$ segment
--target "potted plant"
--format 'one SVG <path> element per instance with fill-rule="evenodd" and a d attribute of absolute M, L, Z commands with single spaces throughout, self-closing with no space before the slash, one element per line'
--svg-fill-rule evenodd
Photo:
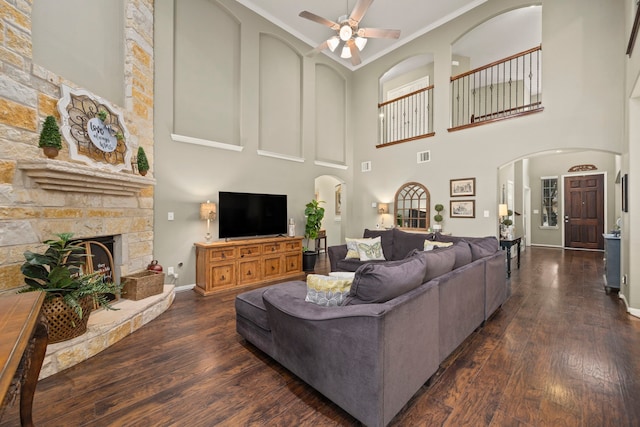
<path fill-rule="evenodd" d="M 60 132 L 54 116 L 49 115 L 45 119 L 39 140 L 39 148 L 42 148 L 45 155 L 49 158 L 55 158 L 62 147 Z"/>
<path fill-rule="evenodd" d="M 137 164 L 140 175 L 145 176 L 147 172 L 149 169 L 149 164 L 144 150 L 142 146 L 138 147 L 137 156 Z"/>
<path fill-rule="evenodd" d="M 106 294 L 116 294 L 119 290 L 119 285 L 105 281 L 100 273 L 83 274 L 83 267 L 87 256 L 84 247 L 71 240 L 73 233 L 60 233 L 57 240 L 47 240 L 43 243 L 48 246 L 43 254 L 27 251 L 23 254 L 26 260 L 21 267 L 21 272 L 25 277 L 26 287 L 19 292 L 42 291 L 47 293 L 43 304 L 42 311 L 49 324 L 49 343 L 64 341 L 82 335 L 85 331 L 89 315 L 94 305 L 112 309 Z"/>
<path fill-rule="evenodd" d="M 437 211 L 436 215 L 434 215 L 434 219 L 436 222 L 436 224 L 434 224 L 433 229 L 436 231 L 441 231 L 442 227 L 441 222 L 443 221 L 443 217 L 441 213 L 444 210 L 444 206 L 441 204 L 436 204 L 433 209 Z"/>
<path fill-rule="evenodd" d="M 501 234 L 503 238 L 508 238 L 510 234 L 512 238 L 513 235 L 512 228 L 513 222 L 510 218 L 513 214 L 513 210 L 508 210 L 507 212 L 507 216 L 503 219 L 501 223 L 502 225 Z"/>
<path fill-rule="evenodd" d="M 305 232 L 304 236 L 307 244 L 303 248 L 303 271 L 312 271 L 314 270 L 317 257 L 317 250 L 312 251 L 309 247 L 311 240 L 315 241 L 321 228 L 322 219 L 324 218 L 325 209 L 319 205 L 324 202 L 313 199 L 310 202 L 306 204 L 304 213 L 306 217 Z"/>

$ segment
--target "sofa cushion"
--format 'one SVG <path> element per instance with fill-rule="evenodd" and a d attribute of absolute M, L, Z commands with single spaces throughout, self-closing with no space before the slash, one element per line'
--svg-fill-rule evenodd
<path fill-rule="evenodd" d="M 266 312 L 266 308 L 263 301 L 263 294 L 266 288 L 257 289 L 242 293 L 237 296 L 235 300 L 235 306 L 237 315 L 242 317 L 250 321 L 257 326 L 266 331 L 270 331 L 270 327 Z"/>
<path fill-rule="evenodd" d="M 307 283 L 307 293 L 305 301 L 324 306 L 338 306 L 342 304 L 344 300 L 348 295 L 353 279 L 335 277 L 312 274 L 309 274 L 306 279 Z"/>
<path fill-rule="evenodd" d="M 363 234 L 363 238 L 371 238 L 380 237 L 383 251 L 386 260 L 392 260 L 394 248 L 394 237 L 393 230 L 375 230 L 365 229 Z"/>
<path fill-rule="evenodd" d="M 349 297 L 345 300 L 345 304 L 383 303 L 392 299 L 420 286 L 424 280 L 426 264 L 424 257 L 416 256 L 404 260 L 381 263 L 366 263 L 357 270 L 350 290 Z"/>
<path fill-rule="evenodd" d="M 471 263 L 473 259 L 469 243 L 465 240 L 461 240 L 453 245 L 452 249 L 455 253 L 455 262 L 453 268 L 454 270 L 467 264 Z"/>
<path fill-rule="evenodd" d="M 427 282 L 435 278 L 443 275 L 453 270 L 456 258 L 456 254 L 453 248 L 441 248 L 436 250 L 426 251 L 421 251 L 415 250 L 413 256 L 416 256 L 424 258 L 426 267 L 425 274 L 423 278 L 423 282 Z"/>
<path fill-rule="evenodd" d="M 387 259 L 399 260 L 404 258 L 414 249 L 424 250 L 424 246 L 425 240 L 434 240 L 434 234 L 430 233 L 421 233 L 405 232 L 399 229 L 395 228 L 393 229 L 394 237 L 394 241 L 393 258 L 389 258 Z"/>
<path fill-rule="evenodd" d="M 493 254 L 499 250 L 499 243 L 497 239 L 493 236 L 487 236 L 489 237 L 477 238 L 468 238 L 467 240 L 470 246 L 472 255 L 472 260 L 475 261 L 475 260 L 489 256 Z"/>

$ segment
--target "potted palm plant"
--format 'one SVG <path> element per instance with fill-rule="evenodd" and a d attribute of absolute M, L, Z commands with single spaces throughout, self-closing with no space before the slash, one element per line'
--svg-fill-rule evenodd
<path fill-rule="evenodd" d="M 322 219 L 324 218 L 325 209 L 319 205 L 324 202 L 313 199 L 310 202 L 306 204 L 304 213 L 306 217 L 305 232 L 304 236 L 306 241 L 306 245 L 303 249 L 303 271 L 312 271 L 314 270 L 317 257 L 317 250 L 310 250 L 309 245 L 312 239 L 315 243 L 315 241 L 321 228 Z"/>
<path fill-rule="evenodd" d="M 46 251 L 41 254 L 28 251 L 24 253 L 25 261 L 21 268 L 26 285 L 20 292 L 41 291 L 47 293 L 41 310 L 49 323 L 49 342 L 53 343 L 67 340 L 81 335 L 85 332 L 89 315 L 94 305 L 112 309 L 106 294 L 118 294 L 120 286 L 103 280 L 103 276 L 98 273 L 84 274 L 83 269 L 87 255 L 83 246 L 72 240 L 73 233 L 60 233 L 57 240 L 47 240 L 43 242 L 47 247 Z"/>
<path fill-rule="evenodd" d="M 44 154 L 49 158 L 55 158 L 62 147 L 60 131 L 54 116 L 48 115 L 44 121 L 42 130 L 40 134 L 38 147 L 43 149 Z"/>

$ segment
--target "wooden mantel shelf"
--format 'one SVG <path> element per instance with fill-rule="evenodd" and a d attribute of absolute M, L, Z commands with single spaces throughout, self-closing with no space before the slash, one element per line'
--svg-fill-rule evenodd
<path fill-rule="evenodd" d="M 106 194 L 120 196 L 135 196 L 144 188 L 155 185 L 155 179 L 124 172 L 115 172 L 99 169 L 89 166 L 57 160 L 41 159 L 32 159 L 18 161 L 18 168 L 26 173 L 28 177 L 42 188 L 47 190 L 83 193 Z"/>

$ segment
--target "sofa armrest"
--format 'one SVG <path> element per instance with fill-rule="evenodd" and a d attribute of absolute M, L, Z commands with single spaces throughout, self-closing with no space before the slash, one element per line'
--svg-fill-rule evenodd
<path fill-rule="evenodd" d="M 509 296 L 509 289 L 506 278 L 505 257 L 505 252 L 499 249 L 496 253 L 485 258 L 485 321 L 504 303 Z"/>
<path fill-rule="evenodd" d="M 338 261 L 345 258 L 347 254 L 347 244 L 332 246 L 327 248 L 330 264 L 330 271 L 339 271 L 337 265 Z"/>

